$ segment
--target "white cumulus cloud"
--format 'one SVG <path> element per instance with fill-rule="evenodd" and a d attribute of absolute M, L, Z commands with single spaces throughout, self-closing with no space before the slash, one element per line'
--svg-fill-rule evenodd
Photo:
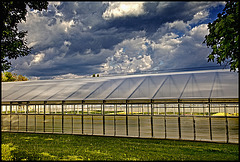
<path fill-rule="evenodd" d="M 109 19 L 121 17 L 128 16 L 137 16 L 141 15 L 145 13 L 144 11 L 143 4 L 145 2 L 109 2 L 109 6 L 103 14 L 102 17 L 107 20 Z"/>

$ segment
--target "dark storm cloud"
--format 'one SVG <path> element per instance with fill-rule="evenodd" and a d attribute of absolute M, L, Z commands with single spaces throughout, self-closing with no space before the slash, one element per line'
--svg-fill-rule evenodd
<path fill-rule="evenodd" d="M 121 6 L 121 2 L 104 3 L 100 2 L 51 2 L 47 11 L 28 12 L 27 23 L 20 24 L 20 28 L 24 30 L 28 30 L 28 38 L 29 46 L 33 47 L 32 54 L 26 57 L 13 61 L 13 71 L 19 74 L 44 78 L 44 76 L 55 76 L 67 74 L 86 75 L 103 72 L 100 67 L 104 67 L 104 72 L 111 70 L 118 66 L 126 67 L 126 69 L 132 68 L 138 71 L 142 69 L 153 68 L 181 67 L 180 64 L 170 64 L 181 57 L 192 58 L 194 63 L 189 63 L 187 58 L 185 64 L 191 66 L 197 63 L 204 65 L 206 54 L 202 55 L 210 50 L 199 45 L 195 49 L 188 47 L 193 47 L 201 42 L 207 29 L 206 26 L 200 27 L 198 22 L 205 23 L 212 21 L 210 9 L 211 10 L 217 7 L 222 10 L 223 5 L 216 2 L 178 2 L 160 2 L 138 3 L 140 5 L 133 6 L 139 13 L 132 12 Z M 206 31 L 198 37 L 195 32 L 191 31 L 196 26 L 200 33 Z M 134 66 L 136 63 L 143 64 L 139 67 Z M 202 58 L 200 60 L 196 61 L 196 57 Z M 195 16 L 200 12 L 200 17 Z M 121 54 L 117 53 L 122 50 Z"/>

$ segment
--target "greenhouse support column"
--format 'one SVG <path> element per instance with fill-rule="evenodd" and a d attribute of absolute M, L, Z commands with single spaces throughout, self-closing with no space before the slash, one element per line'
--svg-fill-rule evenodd
<path fill-rule="evenodd" d="M 84 101 L 82 101 L 82 116 L 81 120 L 82 126 L 82 133 L 83 135 L 84 131 L 83 127 L 84 129 L 84 124 L 83 121 L 84 123 L 83 117 L 84 105 L 83 106 Z"/>
<path fill-rule="evenodd" d="M 49 106 L 52 107 L 49 109 L 51 109 L 50 113 L 52 117 L 52 133 L 54 133 L 54 116 L 56 115 L 53 115 L 53 105 Z M 56 108 L 55 107 L 55 109 L 56 109 Z"/>
<path fill-rule="evenodd" d="M 229 136 L 228 125 L 228 121 L 226 108 L 226 104 L 224 104 L 225 117 L 226 125 L 226 142 L 229 143 Z"/>
<path fill-rule="evenodd" d="M 115 104 L 114 107 L 114 136 L 116 136 L 116 118 L 115 118 L 117 114 L 117 104 Z"/>
<path fill-rule="evenodd" d="M 153 108 L 152 99 L 151 102 L 151 135 L 153 138 L 154 133 L 153 135 Z"/>
<path fill-rule="evenodd" d="M 43 130 L 45 133 L 45 114 L 46 110 L 45 112 L 46 108 L 46 101 L 44 101 L 44 109 L 43 122 Z"/>
<path fill-rule="evenodd" d="M 138 113 L 138 135 L 140 138 L 140 118 Z"/>
<path fill-rule="evenodd" d="M 209 124 L 210 136 L 210 140 L 212 140 L 212 132 L 211 119 L 211 104 L 210 103 L 208 104 L 209 108 Z M 209 102 L 210 102 L 210 101 L 209 100 Z"/>
<path fill-rule="evenodd" d="M 64 133 L 64 101 L 62 101 L 62 133 Z"/>
<path fill-rule="evenodd" d="M 91 115 L 92 117 L 92 122 L 91 120 L 92 126 L 92 136 L 94 133 L 94 121 L 93 114 Z M 91 111 L 92 111 L 92 110 L 91 109 Z"/>
<path fill-rule="evenodd" d="M 128 136 L 128 105 L 126 100 L 126 136 Z"/>
<path fill-rule="evenodd" d="M 194 142 L 196 139 L 196 132 L 195 119 L 193 115 L 193 125 L 194 137 Z"/>
<path fill-rule="evenodd" d="M 11 130 L 11 120 L 12 108 L 12 102 L 10 102 L 10 132 Z"/>
<path fill-rule="evenodd" d="M 106 102 L 103 101 L 102 107 L 103 121 L 103 135 L 105 135 L 105 108 L 104 103 Z"/>
<path fill-rule="evenodd" d="M 179 135 L 179 139 L 181 139 L 181 126 L 180 113 L 180 109 L 179 98 L 178 101 L 178 123 Z"/>
<path fill-rule="evenodd" d="M 34 108 L 35 106 L 34 112 L 35 116 L 34 114 L 35 122 L 34 124 L 35 126 L 34 132 L 36 133 L 36 103 L 35 105 Z"/>
<path fill-rule="evenodd" d="M 26 133 L 28 130 L 28 112 L 29 102 L 27 102 L 26 107 Z"/>
<path fill-rule="evenodd" d="M 18 112 L 19 106 L 19 105 L 18 103 L 17 108 L 18 120 L 17 119 L 18 123 L 18 128 L 17 126 L 18 130 L 16 131 L 19 131 L 19 113 L 21 112 Z"/>
<path fill-rule="evenodd" d="M 167 138 L 167 134 L 166 121 L 166 111 L 167 107 L 166 109 L 166 104 L 164 104 L 165 113 L 164 117 L 164 121 L 165 135 L 165 140 Z"/>

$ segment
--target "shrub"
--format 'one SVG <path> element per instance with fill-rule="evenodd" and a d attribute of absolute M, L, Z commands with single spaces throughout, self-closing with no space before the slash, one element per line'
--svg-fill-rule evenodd
<path fill-rule="evenodd" d="M 12 153 L 11 152 L 16 149 L 12 144 L 13 143 L 9 143 L 7 144 L 1 144 L 1 157 L 2 159 L 0 160 L 5 161 L 12 161 L 14 157 Z"/>

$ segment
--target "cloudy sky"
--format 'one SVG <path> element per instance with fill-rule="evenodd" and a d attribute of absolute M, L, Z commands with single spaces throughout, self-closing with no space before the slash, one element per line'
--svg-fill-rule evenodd
<path fill-rule="evenodd" d="M 196 67 L 203 67 L 211 69 L 220 66 L 215 63 L 207 62 L 207 56 L 212 51 L 203 44 L 204 38 L 208 33 L 207 24 L 214 21 L 217 17 L 218 13 L 222 12 L 225 5 L 223 1 L 219 2 L 215 1 L 208 2 L 204 1 L 182 2 L 181 1 L 139 2 L 82 2 L 49 2 L 48 11 L 29 11 L 27 15 L 27 21 L 19 25 L 19 29 L 28 31 L 27 41 L 29 46 L 33 48 L 30 55 L 12 61 L 12 67 L 10 71 L 27 76 L 31 79 L 47 79 L 74 78 L 96 74 L 104 75 L 140 73 L 151 71 L 162 72 L 174 69 L 196 69 Z"/>

